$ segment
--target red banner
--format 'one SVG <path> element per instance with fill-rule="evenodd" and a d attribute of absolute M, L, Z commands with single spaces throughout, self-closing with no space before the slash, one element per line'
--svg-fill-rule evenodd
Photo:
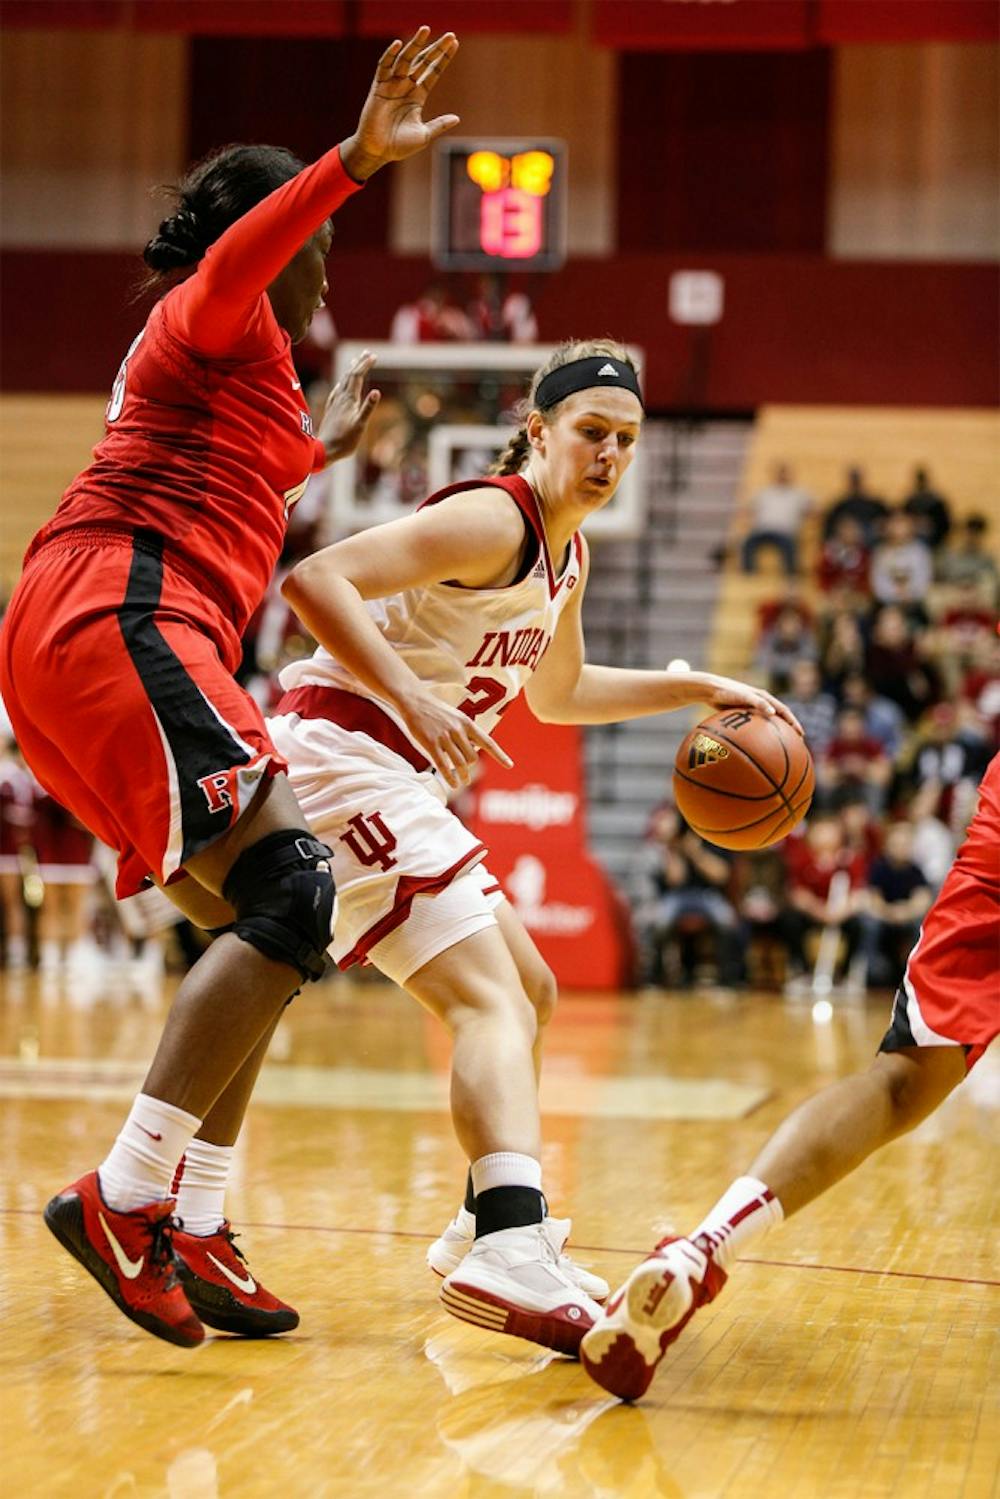
<path fill-rule="evenodd" d="M 807 0 L 627 0 L 593 0 L 593 37 L 598 43 L 624 50 L 801 49 L 810 43 Z"/>
<path fill-rule="evenodd" d="M 782 50 L 829 44 L 911 42 L 920 41 L 996 41 L 1000 35 L 1000 10 L 996 0 L 867 0 L 627 0 L 593 0 L 593 37 L 598 43 L 624 50 Z"/>
<path fill-rule="evenodd" d="M 628 985 L 631 973 L 631 944 L 627 914 L 605 871 L 590 857 L 586 842 L 586 796 L 583 776 L 581 732 L 576 726 L 541 725 L 520 700 L 503 717 L 500 739 L 516 764 L 509 772 L 484 755 L 470 827 L 490 850 L 486 862 L 562 985 L 573 988 L 612 989 Z"/>
<path fill-rule="evenodd" d="M 139 0 L 26 0 L 0 0 L 0 25 L 6 28 L 57 29 L 122 29 L 132 31 L 210 35 L 341 36 L 345 33 L 346 0 L 238 0 Z"/>
<path fill-rule="evenodd" d="M 454 0 L 359 0 L 356 31 L 360 36 L 409 37 L 421 23 L 428 25 L 433 36 L 452 29 L 460 36 L 486 32 L 567 34 L 573 27 L 574 0 L 476 0 L 475 4 L 456 4 Z"/>
<path fill-rule="evenodd" d="M 947 0 L 943 3 L 932 3 L 928 0 L 818 0 L 817 41 L 828 44 L 936 41 L 995 42 L 1000 36 L 1000 8 L 995 0 Z"/>

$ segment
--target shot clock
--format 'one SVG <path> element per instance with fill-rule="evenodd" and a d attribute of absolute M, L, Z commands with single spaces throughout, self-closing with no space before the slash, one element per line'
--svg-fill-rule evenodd
<path fill-rule="evenodd" d="M 556 270 L 565 260 L 566 148 L 562 141 L 547 139 L 462 139 L 441 142 L 435 156 L 432 259 L 441 270 Z"/>

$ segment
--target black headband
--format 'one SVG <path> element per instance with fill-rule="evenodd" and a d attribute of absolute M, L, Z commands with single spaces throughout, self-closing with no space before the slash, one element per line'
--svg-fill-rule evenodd
<path fill-rule="evenodd" d="M 554 369 L 541 380 L 535 396 L 535 406 L 542 411 L 550 408 L 569 395 L 582 390 L 604 386 L 617 386 L 634 392 L 642 405 L 642 396 L 635 370 L 629 363 L 609 356 L 600 355 L 578 359 Z"/>

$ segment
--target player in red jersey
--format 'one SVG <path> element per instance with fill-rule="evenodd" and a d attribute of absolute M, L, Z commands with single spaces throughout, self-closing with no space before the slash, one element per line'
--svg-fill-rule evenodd
<path fill-rule="evenodd" d="M 458 47 L 452 32 L 432 42 L 424 26 L 405 45 L 394 41 L 382 56 L 354 133 L 309 168 L 274 147 L 228 147 L 194 168 L 179 190 L 179 205 L 146 248 L 145 260 L 155 272 L 185 271 L 154 308 L 122 364 L 108 406 L 106 436 L 32 545 L 0 637 L 0 686 L 26 760 L 44 786 L 119 854 L 118 895 L 130 895 L 151 878 L 200 926 L 226 928 L 182 983 L 142 1090 L 105 1162 L 48 1203 L 46 1223 L 128 1316 L 158 1336 L 187 1347 L 204 1338 L 202 1322 L 258 1334 L 296 1325 L 298 1314 L 262 1292 L 224 1229 L 176 1278 L 170 1188 L 176 1165 L 190 1144 L 206 1177 L 231 1147 L 277 1017 L 299 984 L 322 973 L 336 903 L 328 849 L 310 834 L 256 705 L 234 681 L 241 631 L 261 599 L 282 545 L 287 515 L 312 472 L 356 443 L 373 399 L 361 400 L 364 361 L 332 402 L 315 436 L 290 354 L 328 290 L 324 264 L 333 233 L 329 217 L 375 170 L 424 148 L 458 121 L 448 114 L 425 124 L 422 105 Z"/>
<path fill-rule="evenodd" d="M 993 759 L 981 783 L 979 805 L 939 895 L 927 913 L 894 1002 L 891 1023 L 870 1071 L 838 1081 L 803 1104 L 784 1121 L 742 1178 L 738 1178 L 689 1237 L 665 1239 L 631 1274 L 582 1341 L 581 1357 L 589 1373 L 603 1387 L 624 1399 L 637 1399 L 648 1388 L 660 1360 L 698 1308 L 716 1298 L 738 1256 L 774 1223 L 799 1210 L 862 1163 L 871 1153 L 917 1125 L 945 1099 L 1000 1033 L 1000 754 Z"/>

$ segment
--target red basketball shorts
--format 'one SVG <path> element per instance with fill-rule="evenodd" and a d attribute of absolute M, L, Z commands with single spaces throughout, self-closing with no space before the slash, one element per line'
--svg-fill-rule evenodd
<path fill-rule="evenodd" d="M 888 1051 L 915 1046 L 963 1045 L 968 1065 L 970 1069 L 1000 1032 L 1000 755 L 990 763 L 980 789 L 980 804 L 955 862 L 922 925 L 920 936 L 910 955 L 902 985 L 896 994 L 891 1025 L 879 1049 Z"/>
<path fill-rule="evenodd" d="M 264 780 L 287 767 L 273 749 L 257 704 L 232 678 L 241 655 L 238 637 L 219 607 L 163 554 L 162 539 L 154 534 L 93 530 L 51 541 L 29 561 L 0 631 L 0 686 L 20 748 L 41 784 L 102 840 L 120 853 L 116 891 L 121 899 L 143 889 L 150 876 L 163 884 L 177 878 L 187 860 L 228 831 Z"/>

